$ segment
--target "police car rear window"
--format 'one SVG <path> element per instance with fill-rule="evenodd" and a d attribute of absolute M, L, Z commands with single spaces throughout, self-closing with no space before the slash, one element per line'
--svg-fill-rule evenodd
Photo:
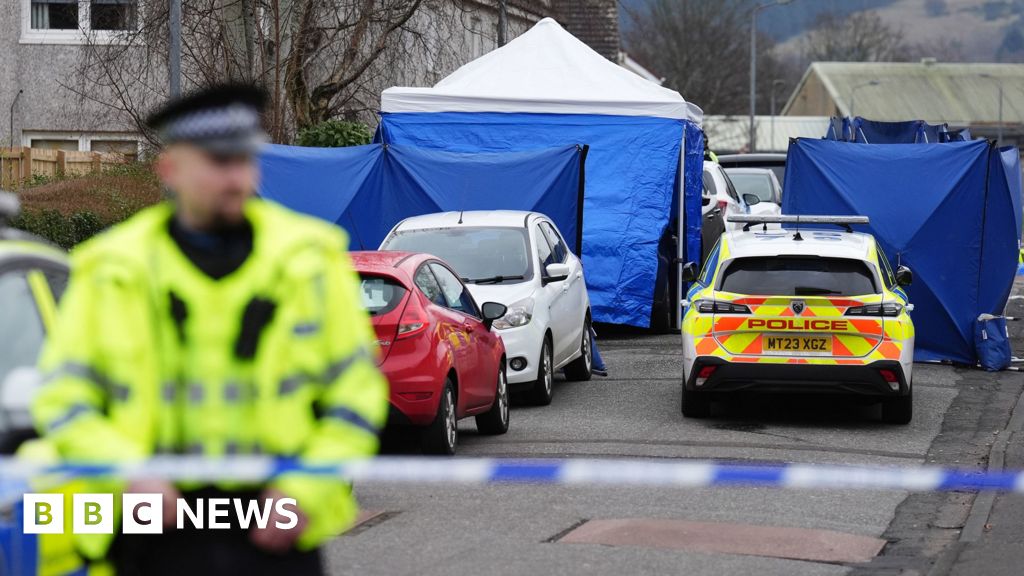
<path fill-rule="evenodd" d="M 878 293 L 875 277 L 865 262 L 851 259 L 773 256 L 773 257 L 740 258 L 731 262 L 724 271 L 719 290 L 740 294 L 792 296 L 852 296 Z"/>

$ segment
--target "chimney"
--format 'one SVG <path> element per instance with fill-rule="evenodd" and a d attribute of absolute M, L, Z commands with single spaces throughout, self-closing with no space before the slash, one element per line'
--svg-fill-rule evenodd
<path fill-rule="evenodd" d="M 620 49 L 619 14 L 617 0 L 552 0 L 554 16 L 564 28 L 603 56 L 618 64 Z"/>

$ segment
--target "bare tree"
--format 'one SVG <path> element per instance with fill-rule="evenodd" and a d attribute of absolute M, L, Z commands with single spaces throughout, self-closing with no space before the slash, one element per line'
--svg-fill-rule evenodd
<path fill-rule="evenodd" d="M 676 90 L 711 114 L 736 114 L 744 112 L 749 101 L 749 33 L 750 19 L 749 4 L 743 0 L 721 0 L 714 2 L 702 0 L 647 0 L 645 4 L 633 9 L 626 9 L 629 20 L 624 39 L 627 51 L 646 66 L 665 78 L 664 85 Z M 772 53 L 773 43 L 770 38 L 763 36 L 758 38 L 759 93 L 767 94 L 774 79 L 783 78 L 789 79 L 794 75 Z M 767 112 L 769 98 L 758 98 L 759 107 Z"/>
<path fill-rule="evenodd" d="M 337 116 L 367 119 L 376 108 L 380 90 L 395 82 L 429 82 L 438 79 L 429 73 L 449 71 L 461 63 L 463 49 L 471 33 L 464 22 L 467 12 L 481 7 L 450 0 L 183 0 L 183 87 L 198 87 L 229 79 L 250 81 L 264 86 L 270 95 L 267 124 L 275 141 L 288 142 L 298 130 Z M 126 117 L 145 134 L 142 118 L 155 104 L 166 98 L 167 42 L 167 0 L 138 0 L 136 28 L 118 33 L 116 42 L 95 38 L 87 44 L 75 75 L 63 86 Z"/>
<path fill-rule="evenodd" d="M 819 15 L 812 30 L 806 36 L 804 42 L 805 58 L 810 61 L 885 62 L 906 60 L 911 56 L 912 47 L 906 43 L 900 30 L 894 29 L 885 23 L 879 14 L 873 11 L 864 11 L 845 16 L 839 16 L 833 13 L 824 13 Z"/>

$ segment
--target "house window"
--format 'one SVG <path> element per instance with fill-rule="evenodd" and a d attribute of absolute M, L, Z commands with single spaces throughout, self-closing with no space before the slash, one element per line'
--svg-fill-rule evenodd
<path fill-rule="evenodd" d="M 22 26 L 21 43 L 81 44 L 87 42 L 95 42 L 103 44 L 121 43 L 125 41 L 125 32 L 137 29 L 141 0 L 19 0 L 22 6 Z M 16 0 L 0 0 L 0 2 L 11 2 Z"/>
<path fill-rule="evenodd" d="M 76 30 L 79 26 L 79 0 L 32 0 L 30 5 L 31 13 L 31 28 L 35 30 Z"/>
<path fill-rule="evenodd" d="M 47 149 L 70 151 L 79 151 L 79 141 L 76 139 L 61 139 L 45 138 L 41 139 L 35 138 L 30 139 L 30 147 L 34 148 Z"/>
<path fill-rule="evenodd" d="M 103 153 L 116 153 L 123 154 L 126 159 L 133 160 L 137 159 L 138 153 L 138 142 L 134 140 L 108 140 L 92 139 L 90 142 L 91 151 Z"/>
<path fill-rule="evenodd" d="M 136 0 L 90 0 L 90 29 L 95 30 L 134 30 L 135 24 Z"/>

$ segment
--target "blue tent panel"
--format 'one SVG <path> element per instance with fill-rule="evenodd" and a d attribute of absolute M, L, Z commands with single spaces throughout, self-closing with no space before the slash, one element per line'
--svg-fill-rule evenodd
<path fill-rule="evenodd" d="M 865 146 L 822 140 L 799 139 L 790 146 L 783 202 L 784 214 L 867 215 L 871 221 L 866 230 L 874 234 L 893 265 L 905 264 L 915 272 L 915 280 L 908 292 L 915 309 L 912 314 L 916 328 L 916 360 L 950 360 L 974 364 L 973 323 L 984 301 L 992 304 L 1006 288 L 1000 251 L 983 252 L 984 213 L 996 210 L 1011 214 L 1012 206 L 1008 194 L 991 194 L 986 200 L 986 181 L 989 160 L 989 143 L 982 141 L 951 143 L 940 146 L 879 145 Z M 986 243 L 998 245 L 1004 241 L 1005 225 L 994 239 L 986 237 Z"/>
<path fill-rule="evenodd" d="M 391 210 L 412 215 L 403 204 L 423 195 L 440 210 L 528 210 L 544 213 L 555 223 L 570 245 L 575 246 L 577 234 L 581 147 L 569 146 L 549 149 L 477 154 L 443 151 L 402 146 L 388 146 L 385 181 L 390 189 L 376 196 L 383 198 L 395 193 L 404 193 Z M 417 210 L 415 214 L 425 213 Z"/>
<path fill-rule="evenodd" d="M 684 190 L 701 190 L 703 183 L 704 136 L 700 128 L 691 123 L 687 123 L 685 131 L 684 177 Z M 701 246 L 702 208 L 699 196 L 697 199 L 688 202 L 684 205 L 685 211 L 685 225 L 686 235 L 684 252 L 687 261 L 698 262 L 701 266 L 700 258 L 703 252 Z"/>
<path fill-rule="evenodd" d="M 1016 237 L 1020 239 L 1022 232 L 1022 197 L 1024 190 L 1022 184 L 1022 169 L 1020 159 L 1020 152 L 1018 148 L 1013 146 L 1007 146 L 999 149 L 999 153 L 1002 163 L 1002 173 L 1005 178 L 1010 195 L 1014 208 L 1013 213 L 1016 219 Z"/>
<path fill-rule="evenodd" d="M 262 197 L 277 201 L 297 211 L 350 227 L 340 219 L 346 214 L 358 192 L 368 185 L 368 181 L 378 177 L 382 168 L 383 150 L 380 145 L 371 145 L 342 148 L 316 148 L 276 145 L 265 146 L 260 158 L 261 182 L 259 193 Z"/>
<path fill-rule="evenodd" d="M 913 143 L 923 142 L 925 140 L 921 137 L 922 123 L 918 121 L 900 122 L 886 122 L 869 120 L 861 117 L 857 117 L 852 120 L 853 130 L 853 141 L 859 143 L 882 144 Z"/>
<path fill-rule="evenodd" d="M 582 150 L 576 145 L 511 153 L 466 154 L 374 144 L 360 147 L 323 149 L 270 145 L 261 158 L 262 180 L 259 195 L 296 210 L 338 224 L 348 231 L 352 249 L 375 249 L 395 224 L 408 217 L 442 211 L 488 209 L 541 210 L 550 215 L 570 243 L 575 238 L 579 204 Z"/>
<path fill-rule="evenodd" d="M 595 321 L 646 327 L 649 323 L 658 263 L 659 240 L 670 219 L 677 182 L 685 121 L 651 117 L 568 114 L 439 112 L 383 114 L 377 140 L 391 144 L 473 153 L 527 150 L 543 146 L 589 144 L 584 204 L 582 257 Z M 687 182 L 686 196 L 700 205 L 699 181 Z M 687 249 L 699 245 L 699 232 L 686 240 Z"/>
<path fill-rule="evenodd" d="M 1020 237 L 1021 203 L 1019 188 L 1013 189 L 1014 184 L 1019 186 L 1020 180 L 1019 154 L 1016 148 L 997 150 L 993 147 L 989 156 L 990 175 L 985 193 L 983 246 L 981 256 L 982 275 L 979 284 L 979 302 L 978 313 L 1001 315 L 1009 297 L 1016 272 Z M 1007 158 L 1009 151 L 1013 158 Z"/>

